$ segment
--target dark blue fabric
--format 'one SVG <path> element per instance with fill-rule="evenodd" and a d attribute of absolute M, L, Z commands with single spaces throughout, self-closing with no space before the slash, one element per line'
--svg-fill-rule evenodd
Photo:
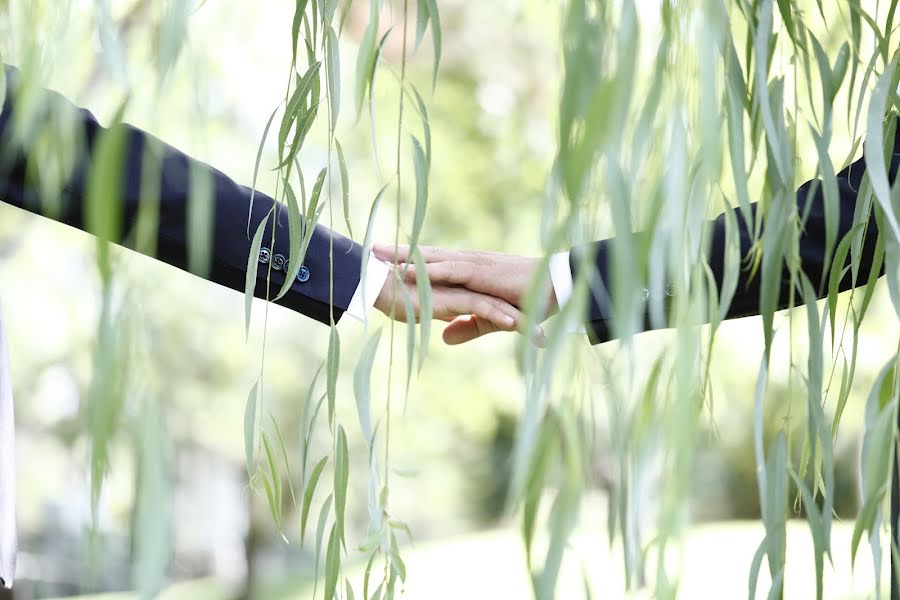
<path fill-rule="evenodd" d="M 190 178 L 199 175 L 208 177 L 212 184 L 211 263 L 207 271 L 197 274 L 219 284 L 243 292 L 252 237 L 258 225 L 275 205 L 275 217 L 269 220 L 263 240 L 263 247 L 270 247 L 274 222 L 275 240 L 271 255 L 290 256 L 288 211 L 264 193 L 256 192 L 250 214 L 251 189 L 238 184 L 219 171 L 190 157 L 131 125 L 116 125 L 112 131 L 124 136 L 121 193 L 116 207 L 122 214 L 119 243 L 126 246 L 133 245 L 138 213 L 146 199 L 141 197 L 143 171 L 152 172 L 144 165 L 156 165 L 150 176 L 159 179 L 159 218 L 156 240 L 155 258 L 188 271 Z M 7 91 L 0 120 L 0 199 L 15 206 L 50 217 L 77 228 L 86 230 L 85 201 L 91 162 L 99 138 L 110 130 L 103 128 L 89 111 L 75 107 L 59 94 L 42 90 L 30 98 L 28 119 L 17 120 L 16 105 L 22 74 L 14 67 L 6 67 Z M 360 280 L 361 246 L 325 227 L 317 226 L 309 244 L 304 263 L 309 275 L 305 282 L 295 281 L 290 290 L 278 303 L 324 323 L 330 322 L 329 303 L 332 295 L 330 274 L 333 254 L 333 304 L 331 314 L 336 322 L 347 308 Z M 66 119 L 74 126 L 77 156 L 57 204 L 42 198 L 34 174 L 40 165 L 30 164 L 32 135 L 17 135 L 14 131 L 27 121 L 37 134 L 42 128 L 53 136 L 52 124 Z M 271 285 L 267 285 L 268 265 L 259 264 L 255 295 L 262 298 L 275 296 L 284 281 L 284 273 L 272 270 Z"/>
<path fill-rule="evenodd" d="M 820 286 L 820 282 L 827 281 L 832 265 L 827 263 L 825 203 L 821 182 L 814 180 L 801 185 L 796 195 L 799 215 L 808 214 L 799 242 L 799 252 L 802 269 L 822 297 L 827 294 L 827 286 Z M 589 307 L 587 329 L 592 343 L 601 343 L 613 339 L 611 303 L 607 292 L 609 288 L 611 256 L 614 244 L 612 239 L 591 244 L 584 248 L 572 249 L 570 265 L 573 275 L 578 273 L 580 262 L 585 257 L 593 261 L 597 281 L 593 283 Z M 835 247 L 853 227 L 858 195 L 866 169 L 865 159 L 861 158 L 837 174 L 839 198 L 839 226 Z M 758 314 L 760 310 L 760 277 L 758 269 L 755 275 L 743 261 L 736 291 L 726 318 L 735 318 Z M 707 261 L 720 289 L 725 276 L 726 214 L 709 223 L 711 230 L 711 240 Z M 865 285 L 873 266 L 878 231 L 874 210 L 870 210 L 868 220 L 856 285 Z M 740 249 L 742 260 L 750 251 L 753 238 L 751 226 L 746 222 L 741 211 L 736 208 L 732 211 L 740 231 Z M 783 268 L 778 307 L 787 308 L 790 302 L 790 280 L 788 268 Z M 897 135 L 889 168 L 889 179 L 893 183 L 900 165 L 900 135 Z M 842 292 L 855 286 L 849 269 L 841 280 L 839 288 Z M 754 222 L 760 205 L 754 202 L 750 207 Z M 651 329 L 650 319 L 645 315 L 643 329 Z M 795 294 L 795 303 L 799 303 L 799 294 Z"/>

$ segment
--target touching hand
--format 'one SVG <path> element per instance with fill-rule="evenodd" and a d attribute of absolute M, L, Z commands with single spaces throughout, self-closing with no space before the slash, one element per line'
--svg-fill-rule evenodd
<path fill-rule="evenodd" d="M 518 308 L 524 304 L 525 297 L 540 264 L 540 259 L 497 253 L 473 251 L 457 251 L 425 246 L 419 246 L 429 278 L 433 286 L 453 286 L 503 301 L 505 305 Z M 481 316 L 475 313 L 454 319 L 444 332 L 444 341 L 449 344 L 465 343 L 486 333 L 484 324 L 480 322 Z M 411 262 L 408 246 L 376 245 L 373 250 L 376 256 L 383 260 L 400 264 Z M 538 308 L 546 315 L 556 310 L 556 299 L 551 287 L 545 306 Z M 416 272 L 411 263 L 405 271 L 407 283 L 416 281 Z M 543 334 L 539 332 L 535 334 L 535 341 L 541 345 Z"/>
<path fill-rule="evenodd" d="M 467 319 L 477 331 L 477 337 L 497 331 L 515 331 L 520 329 L 525 321 L 525 316 L 514 306 L 502 299 L 455 286 L 433 285 L 431 297 L 432 303 L 432 318 L 454 323 L 458 319 Z M 405 281 L 399 269 L 393 267 L 374 305 L 379 310 L 390 318 L 403 322 L 408 321 L 406 298 L 408 298 L 417 323 L 421 316 L 421 308 L 415 282 Z"/>

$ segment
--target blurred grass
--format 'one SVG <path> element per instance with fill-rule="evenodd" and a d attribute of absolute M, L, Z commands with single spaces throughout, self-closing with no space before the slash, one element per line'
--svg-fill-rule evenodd
<path fill-rule="evenodd" d="M 514 527 L 504 527 L 413 546 L 404 553 L 409 575 L 403 597 L 409 599 L 446 600 L 469 599 L 528 599 L 531 593 L 519 532 Z M 680 596 L 694 600 L 715 600 L 746 597 L 748 566 L 763 534 L 761 521 L 730 521 L 694 527 L 686 537 L 682 561 Z M 604 534 L 575 533 L 572 539 L 572 555 L 583 561 L 583 566 L 571 560 L 563 566 L 557 597 L 568 599 L 584 598 L 582 568 L 588 573 L 595 598 L 626 598 L 618 545 L 610 547 Z M 874 596 L 874 580 L 868 547 L 861 547 L 855 570 L 851 568 L 849 552 L 852 522 L 837 523 L 833 532 L 834 565 L 825 564 L 824 598 L 832 600 L 860 600 Z M 795 520 L 788 523 L 785 598 L 802 600 L 815 597 L 815 580 L 812 565 L 812 544 L 805 521 Z M 305 600 L 312 597 L 313 581 L 294 576 L 271 579 L 257 589 L 252 597 L 268 600 Z M 211 579 L 202 579 L 171 586 L 160 596 L 161 600 L 197 600 L 229 597 L 226 585 Z M 357 596 L 361 596 L 364 561 L 356 560 L 348 563 L 349 576 Z M 77 600 L 129 600 L 137 596 L 129 594 L 105 594 L 81 597 Z M 764 568 L 757 595 L 763 599 L 769 586 Z M 889 584 L 886 560 L 883 569 L 883 592 Z"/>

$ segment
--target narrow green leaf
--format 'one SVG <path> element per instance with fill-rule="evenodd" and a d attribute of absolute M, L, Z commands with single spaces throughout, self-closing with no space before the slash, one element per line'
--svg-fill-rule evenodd
<path fill-rule="evenodd" d="M 346 435 L 342 426 L 338 425 L 337 432 L 335 465 L 334 468 L 334 479 L 335 519 L 339 537 L 346 547 L 344 528 L 344 524 L 348 483 L 349 479 L 349 453 Z"/>
<path fill-rule="evenodd" d="M 254 383 L 249 394 L 245 407 L 244 424 L 244 434 L 246 465 L 248 474 L 251 478 L 255 472 L 255 446 L 259 378 Z"/>
<path fill-rule="evenodd" d="M 424 37 L 428 24 L 430 18 L 429 11 L 426 0 L 417 0 L 417 15 L 416 34 L 414 46 L 414 51 L 418 49 Z"/>
<path fill-rule="evenodd" d="M 418 140 L 413 135 L 412 140 L 413 154 L 416 182 L 416 200 L 412 232 L 411 231 L 410 251 L 415 253 L 424 222 L 427 209 L 428 197 L 428 188 L 429 166 L 424 150 Z"/>
<path fill-rule="evenodd" d="M 297 51 L 300 26 L 304 19 L 308 0 L 296 0 L 295 11 L 292 24 L 292 65 L 295 65 L 297 61 Z"/>
<path fill-rule="evenodd" d="M 89 177 L 86 188 L 85 222 L 86 230 L 97 237 L 97 259 L 102 278 L 106 281 L 111 275 L 111 263 L 109 242 L 119 243 L 121 239 L 121 224 L 123 220 L 122 194 L 123 190 L 123 163 L 126 152 L 127 130 L 120 124 L 127 102 L 121 104 L 114 119 L 115 124 L 105 131 L 101 131 L 95 144 L 89 170 Z"/>
<path fill-rule="evenodd" d="M 377 33 L 379 28 L 380 0 L 371 0 L 369 21 L 361 39 L 357 54 L 356 73 L 356 87 L 355 92 L 357 119 L 361 113 L 364 102 L 373 76 L 375 60 Z"/>
<path fill-rule="evenodd" d="M 311 472 L 310 477 L 305 490 L 302 502 L 300 523 L 301 527 L 301 546 L 305 537 L 305 530 L 312 501 L 320 475 L 328 460 L 328 456 L 324 456 L 315 466 Z"/>
<path fill-rule="evenodd" d="M 290 182 L 284 181 L 285 193 L 288 206 L 289 228 L 289 239 L 290 237 L 288 264 L 285 270 L 285 280 L 275 298 L 276 301 L 282 298 L 293 286 L 296 277 L 305 259 L 303 248 L 305 226 L 298 202 Z"/>
<path fill-rule="evenodd" d="M 883 123 L 888 101 L 888 96 L 896 65 L 896 56 L 887 67 L 877 82 L 871 96 L 867 122 L 868 130 L 864 145 L 864 152 L 867 168 L 867 174 L 874 190 L 875 197 L 883 211 L 891 232 L 895 239 L 900 239 L 900 224 L 894 211 L 891 200 L 891 189 L 885 162 L 885 153 Z"/>
<path fill-rule="evenodd" d="M 277 504 L 275 493 L 273 492 L 273 488 L 266 471 L 260 470 L 259 473 L 260 477 L 263 482 L 268 504 L 274 521 L 279 530 L 281 529 L 280 518 L 276 508 Z"/>
<path fill-rule="evenodd" d="M 302 440 L 301 457 L 302 461 L 301 470 L 302 468 L 301 487 L 305 486 L 308 452 L 308 448 L 311 436 L 307 432 L 311 432 L 310 425 L 310 411 L 313 404 L 313 399 L 317 382 L 320 374 L 325 366 L 326 361 L 323 361 L 318 367 L 308 388 L 307 393 L 304 399 L 300 423 L 300 431 Z M 320 407 L 320 403 L 316 408 Z"/>
<path fill-rule="evenodd" d="M 828 292 L 828 301 L 829 319 L 831 330 L 831 343 L 834 343 L 835 336 L 837 300 L 841 280 L 845 277 L 849 268 L 845 266 L 850 247 L 857 235 L 861 230 L 864 224 L 858 224 L 847 232 L 836 249 L 829 273 Z"/>
<path fill-rule="evenodd" d="M 402 293 L 405 313 L 405 327 L 407 334 L 406 354 L 407 358 L 406 371 L 406 383 L 404 401 L 404 413 L 405 415 L 416 354 L 416 321 L 415 310 L 412 303 L 412 298 L 406 286 L 400 286 L 398 290 Z"/>
<path fill-rule="evenodd" d="M 188 231 L 189 240 L 188 249 L 188 267 L 190 272 L 204 278 L 208 277 L 212 260 L 213 232 L 213 208 L 214 196 L 212 173 L 208 168 L 192 166 L 189 171 Z"/>
<path fill-rule="evenodd" d="M 330 101 L 331 121 L 331 128 L 333 132 L 336 128 L 341 104 L 341 79 L 340 52 L 338 38 L 332 27 L 328 26 L 326 30 L 326 53 L 327 75 Z"/>
<path fill-rule="evenodd" d="M 339 169 L 341 182 L 343 209 L 346 223 L 350 237 L 353 237 L 351 221 L 350 220 L 350 188 L 349 175 L 344 153 L 341 145 L 339 141 L 335 138 L 335 146 L 338 159 Z"/>
<path fill-rule="evenodd" d="M 321 61 L 316 61 L 312 63 L 298 83 L 293 93 L 286 106 L 279 132 L 279 152 L 284 147 L 287 137 L 292 125 L 298 120 L 298 117 L 306 113 L 305 105 L 310 93 L 314 87 L 314 83 L 318 81 L 318 76 L 321 65 Z M 319 99 L 315 96 L 313 96 L 314 104 Z"/>
<path fill-rule="evenodd" d="M 442 47 L 442 34 L 439 11 L 436 0 L 425 0 L 427 5 L 429 20 L 431 25 L 433 48 L 433 76 L 432 91 L 436 87 L 437 77 L 441 59 Z"/>
<path fill-rule="evenodd" d="M 259 261 L 259 257 L 264 231 L 269 219 L 271 211 L 260 223 L 253 238 L 249 252 L 246 272 L 245 291 L 245 337 L 249 338 L 249 330 L 251 315 L 252 301 L 254 297 L 257 281 L 257 274 Z"/>
<path fill-rule="evenodd" d="M 340 338 L 336 327 L 332 326 L 330 331 L 327 366 L 327 387 L 328 409 L 329 427 L 333 429 L 336 401 L 336 390 L 340 359 Z"/>
<path fill-rule="evenodd" d="M 280 469 L 276 461 L 266 432 L 262 430 L 261 435 L 268 466 L 272 479 L 272 490 L 267 489 L 267 494 L 269 498 L 270 508 L 276 524 L 279 529 L 281 529 L 281 517 L 282 485 Z M 268 478 L 264 478 L 264 482 L 268 487 Z"/>
<path fill-rule="evenodd" d="M 257 185 L 258 174 L 263 150 L 271 125 L 278 110 L 277 106 L 268 119 L 259 145 L 257 151 L 252 182 L 248 211 L 247 236 L 250 237 L 250 224 L 252 220 L 252 212 Z"/>
<path fill-rule="evenodd" d="M 757 549 L 751 562 L 748 585 L 748 600 L 756 600 L 756 589 L 758 584 L 759 574 L 761 567 L 763 558 L 765 557 L 766 549 L 766 544 L 764 539 Z"/>
<path fill-rule="evenodd" d="M 339 530 L 336 523 L 332 527 L 327 547 L 325 569 L 325 593 L 324 598 L 328 600 L 332 600 L 336 592 L 341 565 Z"/>
<path fill-rule="evenodd" d="M 420 373 L 428 353 L 430 338 L 430 331 L 433 312 L 431 283 L 427 275 L 427 271 L 424 260 L 418 248 L 413 253 L 414 265 L 417 275 L 416 281 L 419 303 L 420 338 L 418 368 Z"/>
<path fill-rule="evenodd" d="M 288 485 L 293 506 L 297 509 L 296 499 L 293 486 L 290 463 L 282 434 L 279 426 L 273 415 L 269 413 L 270 418 L 274 427 L 279 444 L 283 461 L 284 461 L 285 471 L 288 476 Z"/>
<path fill-rule="evenodd" d="M 319 514 L 316 533 L 315 562 L 315 577 L 317 583 L 318 581 L 319 568 L 322 546 L 322 542 L 324 538 L 325 529 L 332 504 L 333 496 L 329 494 L 322 506 Z M 315 592 L 312 597 L 316 597 Z"/>
<path fill-rule="evenodd" d="M 415 86 L 410 84 L 411 89 L 414 97 L 416 110 L 420 117 L 423 128 L 424 145 L 427 162 L 430 169 L 432 154 L 432 143 L 430 123 L 426 106 L 420 94 Z"/>
<path fill-rule="evenodd" d="M 803 504 L 813 541 L 815 569 L 816 573 L 816 600 L 822 600 L 823 588 L 824 555 L 826 551 L 826 533 L 821 514 L 813 496 L 806 484 L 793 470 L 789 468 L 789 473 L 800 492 L 803 500 Z"/>
<path fill-rule="evenodd" d="M 371 376 L 374 360 L 376 355 L 382 332 L 380 328 L 369 339 L 363 349 L 354 371 L 354 391 L 356 400 L 358 416 L 362 433 L 367 445 L 371 448 L 373 441 L 373 434 L 371 422 Z"/>

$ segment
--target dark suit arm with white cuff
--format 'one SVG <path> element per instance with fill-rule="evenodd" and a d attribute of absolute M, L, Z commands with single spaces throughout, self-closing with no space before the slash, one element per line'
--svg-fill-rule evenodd
<path fill-rule="evenodd" d="M 198 175 L 206 177 L 211 185 L 211 240 L 209 270 L 201 275 L 216 283 L 244 292 L 252 237 L 259 224 L 275 206 L 275 210 L 265 229 L 259 261 L 255 296 L 263 298 L 276 296 L 286 276 L 286 268 L 280 263 L 290 256 L 288 210 L 257 190 L 250 212 L 251 189 L 239 185 L 222 173 L 129 125 L 116 125 L 124 137 L 120 193 L 121 243 L 127 244 L 135 227 L 142 202 L 142 170 L 145 164 L 157 164 L 159 208 L 155 258 L 187 271 L 191 244 L 189 220 L 191 178 Z M 88 180 L 98 140 L 106 131 L 89 111 L 74 106 L 58 94 L 41 90 L 29 102 L 29 111 L 53 111 L 57 120 L 61 115 L 75 125 L 80 142 L 71 172 L 52 211 L 39 192 L 31 159 L 31 137 L 19 132 L 16 112 L 22 74 L 16 68 L 6 67 L 7 91 L 0 120 L 0 200 L 32 212 L 43 214 L 79 229 L 87 230 L 86 219 Z M 360 282 L 361 246 L 323 226 L 317 226 L 311 238 L 303 265 L 290 289 L 278 303 L 323 323 L 337 321 L 348 308 Z M 39 123 L 45 115 L 32 113 L 27 121 Z M 145 161 L 145 153 L 155 152 L 154 161 Z M 332 255 L 333 259 L 333 293 L 331 287 Z M 274 247 L 272 241 L 273 221 L 275 232 Z M 267 281 L 270 270 L 271 260 L 271 285 Z"/>
<path fill-rule="evenodd" d="M 825 202 L 821 182 L 811 181 L 801 186 L 796 194 L 799 214 L 808 214 L 799 242 L 799 252 L 802 270 L 822 295 L 828 289 L 819 289 L 818 283 L 828 276 L 834 265 L 827 262 Z M 608 297 L 601 290 L 608 290 L 611 279 L 611 253 L 614 252 L 612 238 L 574 249 L 568 255 L 568 277 L 575 277 L 579 272 L 582 260 L 590 260 L 597 281 L 592 288 L 602 292 L 590 294 L 586 328 L 592 343 L 600 343 L 614 339 L 612 324 L 614 317 Z M 858 198 L 866 168 L 865 159 L 861 158 L 836 175 L 839 196 L 837 244 L 852 229 Z M 742 260 L 735 295 L 725 318 L 734 318 L 760 314 L 760 273 L 752 273 L 746 262 Z M 725 275 L 726 233 L 726 213 L 706 224 L 711 230 L 711 241 L 707 259 L 718 289 L 721 289 Z M 855 285 L 861 286 L 867 282 L 875 260 L 878 231 L 873 208 L 869 216 Z M 750 253 L 753 237 L 741 211 L 735 207 L 732 211 L 740 236 L 740 255 L 742 259 Z M 790 301 L 790 276 L 788 270 L 784 268 L 779 296 L 779 308 L 787 308 Z M 900 136 L 897 135 L 888 175 L 892 184 L 900 166 Z M 559 285 L 563 277 L 554 271 L 551 260 L 551 275 L 559 297 L 559 288 L 571 290 L 571 278 Z M 839 283 L 840 292 L 851 289 L 855 284 L 849 268 Z M 642 330 L 651 329 L 650 319 L 645 310 Z M 755 219 L 759 205 L 753 202 L 749 207 Z M 884 272 L 882 262 L 880 274 Z"/>

